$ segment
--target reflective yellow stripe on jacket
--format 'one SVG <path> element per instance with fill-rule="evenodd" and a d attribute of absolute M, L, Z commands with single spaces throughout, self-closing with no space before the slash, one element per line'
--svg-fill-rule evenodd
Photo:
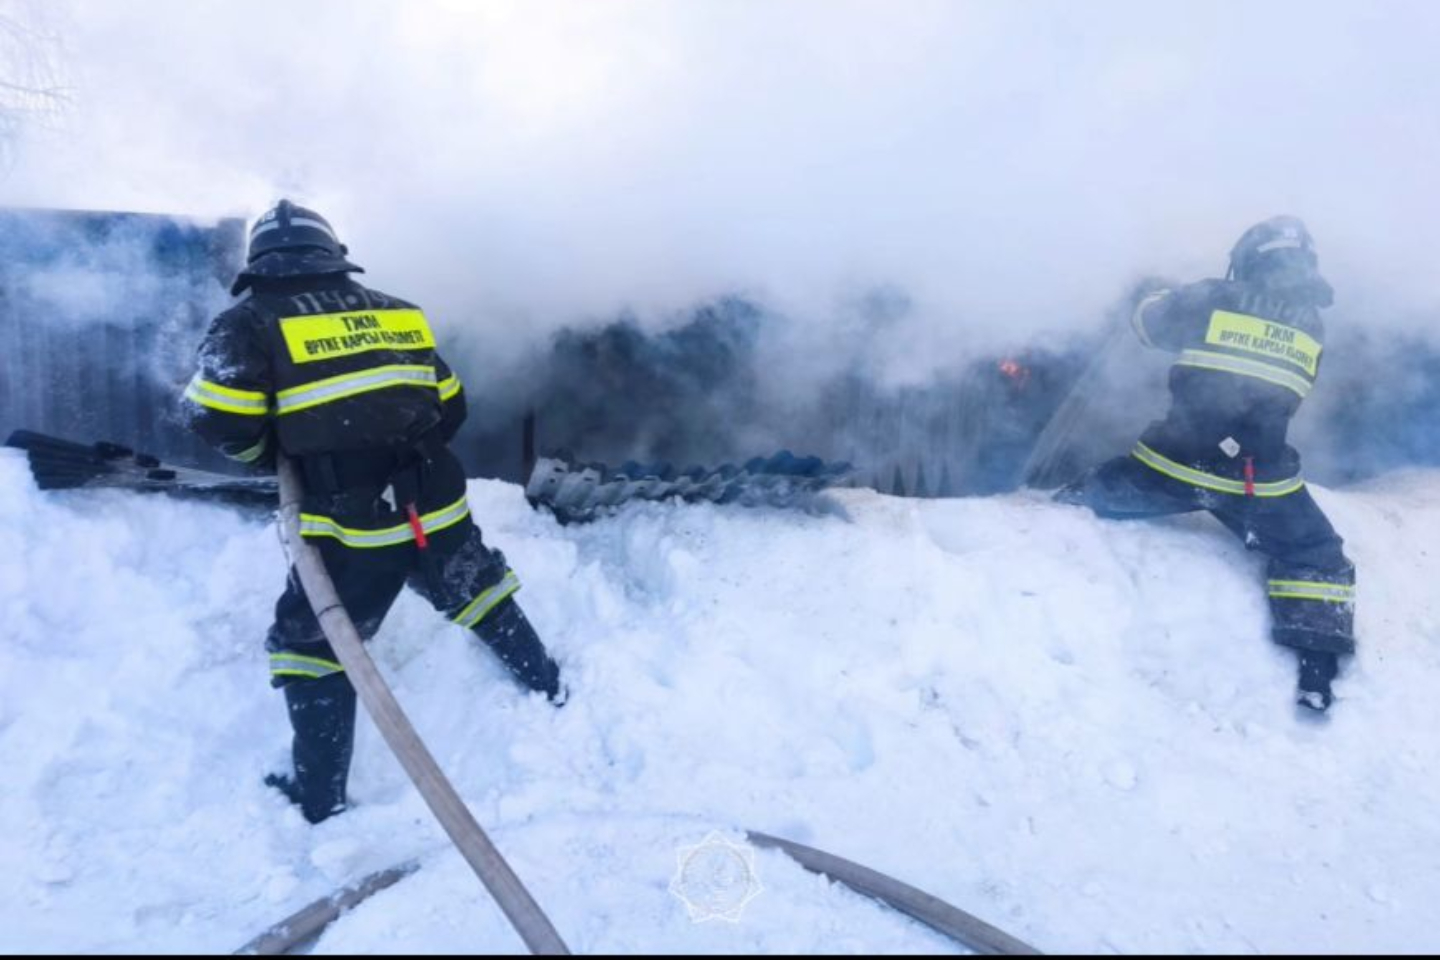
<path fill-rule="evenodd" d="M 1154 292 L 1142 299 L 1136 307 L 1131 318 L 1132 327 L 1141 343 L 1148 348 L 1155 346 L 1149 335 L 1144 316 L 1145 311 L 1151 306 L 1168 297 L 1172 292 L 1167 289 Z"/>
<path fill-rule="evenodd" d="M 1183 465 L 1160 454 L 1143 443 L 1137 443 L 1131 455 L 1146 465 L 1167 476 L 1191 485 L 1224 493 L 1242 496 L 1247 494 L 1245 482 L 1223 477 Z M 1253 484 L 1256 497 L 1278 497 L 1295 493 L 1304 487 L 1302 478 L 1297 476 L 1286 480 Z"/>
<path fill-rule="evenodd" d="M 447 401 L 458 395 L 461 390 L 461 384 L 457 375 L 452 375 L 439 382 L 437 386 L 439 393 L 439 397 L 442 402 Z"/>
<path fill-rule="evenodd" d="M 321 515 L 302 513 L 300 517 L 300 535 L 310 538 L 321 537 L 332 538 L 351 548 L 377 548 L 407 543 L 414 540 L 414 533 L 408 523 L 380 529 L 360 529 L 343 527 L 332 518 Z M 428 535 L 443 530 L 463 521 L 469 514 L 467 500 L 463 497 L 444 508 L 420 516 L 422 528 Z"/>
<path fill-rule="evenodd" d="M 1203 345 L 1184 350 L 1176 362 L 1177 366 L 1202 369 L 1255 379 L 1291 390 L 1303 399 L 1311 391 L 1316 376 L 1323 345 L 1303 329 L 1252 315 L 1217 309 L 1210 316 Z"/>
<path fill-rule="evenodd" d="M 1269 363 L 1218 352 L 1198 349 L 1184 350 L 1175 365 L 1224 372 L 1260 380 L 1290 389 L 1303 399 L 1312 390 L 1312 383 L 1303 376 L 1279 369 Z"/>
<path fill-rule="evenodd" d="M 323 404 L 382 389 L 400 386 L 438 387 L 434 367 L 414 365 L 390 365 L 327 378 L 296 387 L 280 391 L 277 397 L 277 413 L 282 416 L 291 414 Z"/>
<path fill-rule="evenodd" d="M 269 396 L 263 392 L 239 390 L 205 380 L 198 374 L 192 378 L 183 396 L 203 407 L 227 413 L 250 416 L 266 416 L 270 411 Z"/>
<path fill-rule="evenodd" d="M 251 447 L 236 453 L 226 453 L 225 455 L 231 459 L 243 463 L 252 463 L 261 458 L 269 447 L 269 437 L 268 432 L 260 437 L 258 442 Z"/>

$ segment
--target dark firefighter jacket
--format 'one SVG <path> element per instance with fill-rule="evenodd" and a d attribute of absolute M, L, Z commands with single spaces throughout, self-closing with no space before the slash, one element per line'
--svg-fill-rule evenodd
<path fill-rule="evenodd" d="M 274 445 L 301 464 L 308 490 L 300 525 L 306 537 L 331 537 L 351 547 L 380 547 L 414 540 L 402 506 L 386 495 L 400 466 L 416 461 L 416 444 L 427 443 L 423 480 L 413 498 L 427 534 L 452 526 L 468 517 L 463 469 L 444 446 L 465 419 L 467 401 L 458 378 L 436 352 L 433 332 L 417 306 L 362 286 L 342 274 L 257 281 L 252 295 L 214 318 L 199 352 L 199 369 L 183 395 L 192 427 L 205 439 L 233 460 L 261 466 L 273 461 Z"/>
<path fill-rule="evenodd" d="M 1324 333 L 1318 307 L 1330 305 L 1328 284 L 1277 291 L 1238 281 L 1211 279 L 1151 295 L 1140 302 L 1133 316 L 1134 328 L 1144 344 L 1178 353 L 1169 373 L 1171 406 L 1164 420 L 1150 424 L 1132 454 L 1151 468 L 1185 483 L 1224 493 L 1269 497 L 1282 496 L 1302 489 L 1299 455 L 1287 442 L 1288 425 L 1316 381 L 1322 359 Z"/>

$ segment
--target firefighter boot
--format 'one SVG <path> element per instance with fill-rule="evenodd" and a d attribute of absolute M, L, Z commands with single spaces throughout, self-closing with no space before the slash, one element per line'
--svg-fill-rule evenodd
<path fill-rule="evenodd" d="M 520 683 L 532 690 L 542 692 L 557 707 L 563 705 L 565 698 L 560 682 L 558 665 L 548 654 L 538 636 L 519 606 L 511 597 L 502 602 L 474 627 L 474 631 L 484 643 L 492 649 Z"/>
<path fill-rule="evenodd" d="M 320 679 L 291 682 L 283 687 L 294 736 L 292 748 L 294 775 L 272 774 L 264 778 L 267 784 L 278 789 L 300 808 L 307 821 L 314 825 L 343 810 L 347 807 L 346 787 L 353 749 L 356 714 L 356 694 L 345 673 L 336 673 Z"/>
<path fill-rule="evenodd" d="M 1333 702 L 1331 683 L 1338 674 L 1338 659 L 1336 653 L 1310 650 L 1299 651 L 1299 674 L 1297 700 L 1299 705 L 1321 713 L 1325 712 Z"/>

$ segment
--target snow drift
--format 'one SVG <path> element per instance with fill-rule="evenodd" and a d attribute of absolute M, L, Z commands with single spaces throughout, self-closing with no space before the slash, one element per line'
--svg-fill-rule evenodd
<path fill-rule="evenodd" d="M 561 712 L 519 693 L 493 658 L 414 597 L 402 598 L 371 649 L 442 766 L 576 952 L 921 952 L 954 949 L 939 937 L 768 852 L 756 856 L 762 890 L 738 923 L 693 923 L 668 889 L 680 848 L 749 828 L 813 844 L 894 874 L 1052 952 L 1419 952 L 1440 949 L 1430 914 L 1440 887 L 1440 782 L 1433 693 L 1440 685 L 1432 585 L 1440 572 L 1440 474 L 1412 472 L 1344 491 L 1315 491 L 1360 570 L 1359 655 L 1342 678 L 1329 722 L 1301 723 L 1292 708 L 1293 656 L 1268 642 L 1261 564 L 1205 516 L 1125 526 L 1030 495 L 923 502 L 841 490 L 825 514 L 641 504 L 595 524 L 565 528 L 528 508 L 518 486 L 472 483 L 475 518 L 524 579 L 521 601 L 564 666 L 574 697 Z M 289 736 L 281 696 L 269 690 L 262 640 L 286 567 L 274 527 L 222 507 L 110 492 L 40 495 L 18 454 L 0 452 L 0 770 L 0 943 L 11 952 L 225 952 L 310 900 L 374 870 L 419 857 L 423 869 L 339 920 L 315 952 L 495 952 L 520 946 L 367 721 L 360 723 L 350 812 L 312 829 L 260 779 L 287 761 Z"/>

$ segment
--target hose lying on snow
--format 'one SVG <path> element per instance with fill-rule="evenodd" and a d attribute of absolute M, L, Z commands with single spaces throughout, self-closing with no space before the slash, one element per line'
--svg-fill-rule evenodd
<path fill-rule="evenodd" d="M 825 852 L 790 841 L 751 831 L 746 837 L 759 847 L 781 850 L 806 869 L 841 883 L 861 894 L 878 900 L 944 934 L 982 955 L 1039 955 L 1040 951 L 973 916 L 933 896 L 878 872 Z"/>
<path fill-rule="evenodd" d="M 1021 956 L 1041 954 L 1038 950 L 983 921 L 916 888 L 843 858 L 787 840 L 752 831 L 746 837 L 758 847 L 779 850 L 794 859 L 799 865 L 907 915 L 981 955 Z M 411 862 L 377 873 L 309 905 L 275 925 L 236 952 L 240 954 L 280 955 L 290 953 L 317 935 L 341 913 L 413 872 L 419 865 Z"/>
<path fill-rule="evenodd" d="M 285 955 L 307 941 L 317 936 L 345 911 L 373 895 L 393 885 L 419 868 L 419 863 L 412 861 L 370 875 L 330 895 L 314 901 L 284 920 L 271 927 L 234 952 L 237 955 Z"/>

